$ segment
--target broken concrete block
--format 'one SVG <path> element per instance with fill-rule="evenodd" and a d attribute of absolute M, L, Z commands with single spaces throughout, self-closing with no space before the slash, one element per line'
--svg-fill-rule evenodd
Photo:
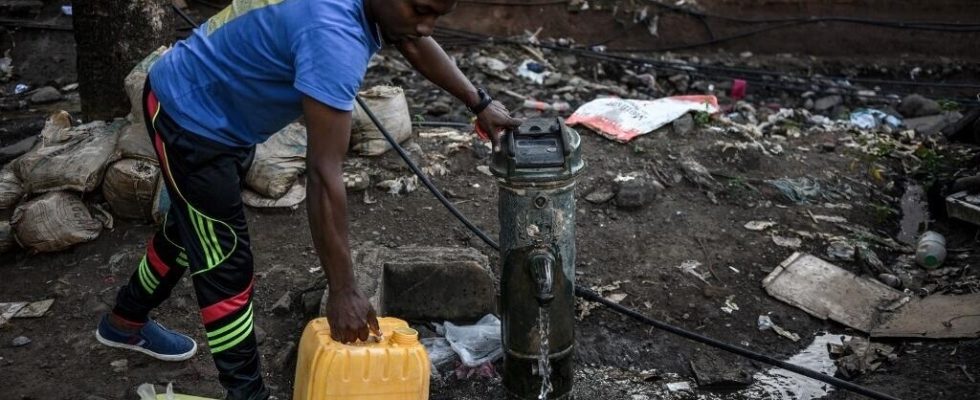
<path fill-rule="evenodd" d="M 381 314 L 412 320 L 474 320 L 495 311 L 496 298 L 495 279 L 489 268 L 489 258 L 472 248 L 446 248 L 422 247 L 391 250 L 389 258 L 385 261 L 382 279 Z"/>
<path fill-rule="evenodd" d="M 474 320 L 496 310 L 495 279 L 489 268 L 489 259 L 477 250 L 468 248 L 432 247 L 406 247 L 390 249 L 367 243 L 353 249 L 352 256 L 355 277 L 359 289 L 380 315 L 411 319 L 443 321 L 448 320 Z M 329 287 L 321 298 L 319 315 L 325 315 Z"/>
<path fill-rule="evenodd" d="M 936 115 L 942 113 L 942 108 L 938 102 L 917 94 L 913 94 L 904 98 L 898 107 L 898 111 L 906 118 L 912 118 Z"/>
<path fill-rule="evenodd" d="M 48 86 L 37 90 L 31 96 L 29 101 L 33 104 L 42 104 L 49 103 L 61 100 L 62 96 L 60 92 L 56 88 Z"/>
<path fill-rule="evenodd" d="M 945 128 L 955 123 L 961 119 L 963 115 L 957 112 L 948 112 L 943 114 L 907 119 L 903 121 L 906 128 L 915 130 L 920 135 L 929 136 L 937 134 Z"/>
<path fill-rule="evenodd" d="M 814 104 L 814 110 L 821 112 L 829 110 L 843 103 L 843 98 L 839 95 L 831 95 L 816 100 Z"/>

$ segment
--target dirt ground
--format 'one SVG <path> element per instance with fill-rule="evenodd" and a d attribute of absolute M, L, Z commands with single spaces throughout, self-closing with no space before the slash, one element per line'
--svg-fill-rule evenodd
<path fill-rule="evenodd" d="M 888 156 L 874 157 L 844 144 L 854 142 L 854 133 L 845 130 L 784 138 L 782 155 L 715 146 L 716 141 L 738 141 L 731 135 L 711 130 L 712 122 L 683 135 L 667 127 L 628 144 L 615 143 L 583 129 L 583 154 L 588 165 L 577 187 L 577 283 L 587 287 L 617 286 L 604 292 L 626 294 L 621 303 L 657 319 L 782 359 L 789 359 L 822 333 L 862 335 L 841 325 L 818 320 L 765 294 L 760 281 L 795 250 L 825 256 L 827 239 L 803 237 L 799 250 L 776 245 L 768 234 L 744 229 L 749 221 L 773 221 L 781 235 L 796 231 L 848 236 L 838 225 L 813 220 L 809 214 L 837 215 L 887 238 L 898 234 L 898 203 L 906 184 L 921 178 L 903 175 L 902 160 Z M 209 353 L 202 351 L 188 362 L 168 363 L 98 345 L 93 334 L 98 318 L 111 307 L 116 290 L 134 271 L 153 225 L 119 220 L 97 240 L 60 253 L 32 255 L 22 251 L 0 255 L 0 301 L 32 301 L 55 298 L 53 309 L 43 318 L 11 320 L 0 332 L 0 399 L 132 399 L 139 383 L 174 384 L 177 391 L 218 398 L 222 394 Z M 690 362 L 704 359 L 722 369 L 752 375 L 765 367 L 636 323 L 597 307 L 577 322 L 575 396 L 580 399 L 793 399 L 797 396 L 767 397 L 735 390 L 675 392 L 664 390 L 667 383 L 686 381 L 696 387 Z M 285 292 L 301 293 L 320 284 L 322 273 L 308 233 L 305 205 L 295 210 L 248 211 L 258 282 L 256 289 L 256 320 L 265 374 L 279 399 L 291 397 L 295 357 L 284 350 L 297 341 L 306 322 L 315 312 L 320 295 L 315 289 L 296 296 L 291 312 L 277 316 L 268 310 Z M 902 399 L 975 400 L 980 392 L 980 339 L 966 340 L 892 340 L 898 357 L 854 381 Z M 498 257 L 458 222 L 424 189 L 397 196 L 373 188 L 349 195 L 350 238 L 355 245 L 391 246 L 419 245 L 471 246 L 488 254 L 495 269 Z M 445 155 L 443 142 L 433 139 L 415 139 L 424 155 L 443 154 L 449 174 L 432 178 L 467 216 L 494 236 L 497 231 L 495 182 L 476 168 L 487 163 L 485 152 L 468 145 Z M 612 188 L 615 177 L 632 173 L 659 179 L 665 186 L 651 203 L 637 210 L 622 210 L 612 202 L 593 204 L 584 198 L 597 189 Z M 202 344 L 204 336 L 190 282 L 186 277 L 154 317 L 170 328 L 189 333 Z M 951 249 L 958 249 L 947 263 L 969 278 L 980 274 L 974 265 L 980 259 L 975 226 L 944 220 L 940 212 L 931 227 L 946 234 Z M 499 378 L 459 379 L 449 375 L 433 380 L 431 399 L 483 399 L 503 397 Z M 382 71 L 369 72 L 368 83 L 391 82 L 407 86 L 412 111 L 423 117 L 444 97 L 409 72 Z M 49 109 L 78 110 L 77 98 L 69 96 L 64 103 L 4 115 L 0 120 L 0 146 L 33 133 Z M 844 196 L 802 206 L 788 201 L 764 180 L 803 177 L 818 178 L 827 190 Z M 365 161 L 373 182 L 411 174 L 394 153 Z M 713 173 L 714 187 L 700 186 L 683 177 L 680 162 L 695 159 Z M 803 337 L 797 343 L 756 327 L 759 315 L 770 315 L 780 326 Z M 941 170 L 958 170 L 976 149 L 958 147 L 942 160 Z M 704 281 L 677 268 L 687 260 L 701 261 Z M 459 120 L 464 109 L 455 104 L 438 118 Z M 835 390 L 820 398 L 839 400 L 863 397 Z M 786 100 L 786 95 L 759 96 L 752 100 L 762 104 Z M 879 256 L 889 265 L 901 254 L 879 249 Z M 25 347 L 9 345 L 18 335 L 32 339 Z M 885 179 L 879 181 L 868 172 L 885 165 Z M 857 263 L 841 262 L 840 266 L 860 274 Z M 498 83 L 519 91 L 525 83 Z M 116 370 L 109 364 L 126 359 L 126 365 Z M 736 304 L 738 310 L 724 311 L 727 302 Z M 412 321 L 426 332 L 426 321 Z M 367 205 L 365 195 L 378 202 Z M 86 200 L 99 201 L 97 193 Z"/>

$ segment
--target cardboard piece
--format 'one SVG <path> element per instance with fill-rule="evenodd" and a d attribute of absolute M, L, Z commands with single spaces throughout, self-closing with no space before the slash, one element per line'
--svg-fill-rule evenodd
<path fill-rule="evenodd" d="M 809 254 L 795 253 L 786 260 L 763 280 L 763 287 L 773 297 L 799 308 L 818 318 L 831 320 L 877 337 L 933 338 L 938 339 L 980 337 L 980 294 L 956 296 L 935 295 L 922 299 L 914 298 L 874 280 L 858 276 Z"/>

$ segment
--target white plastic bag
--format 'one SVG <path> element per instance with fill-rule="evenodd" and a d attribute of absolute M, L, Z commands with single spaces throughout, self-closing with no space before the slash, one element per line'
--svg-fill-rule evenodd
<path fill-rule="evenodd" d="M 445 337 L 453 350 L 459 355 L 462 362 L 465 366 L 473 368 L 498 359 L 503 355 L 501 336 L 501 324 L 499 319 L 491 313 L 479 320 L 475 325 L 463 326 L 458 326 L 449 322 L 445 322 Z"/>

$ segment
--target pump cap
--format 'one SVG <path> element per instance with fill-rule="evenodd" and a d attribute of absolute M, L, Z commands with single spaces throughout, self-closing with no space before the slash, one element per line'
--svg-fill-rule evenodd
<path fill-rule="evenodd" d="M 505 133 L 501 141 L 501 149 L 493 155 L 491 170 L 496 177 L 518 182 L 550 182 L 567 180 L 577 175 L 585 165 L 581 157 L 581 138 L 575 130 L 567 127 L 562 118 L 533 118 L 525 121 L 519 128 Z"/>

